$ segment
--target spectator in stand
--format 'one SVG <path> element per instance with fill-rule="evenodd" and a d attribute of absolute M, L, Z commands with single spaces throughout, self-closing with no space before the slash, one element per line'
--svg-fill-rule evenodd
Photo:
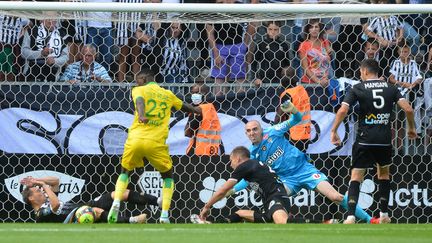
<path fill-rule="evenodd" d="M 185 136 L 191 138 L 186 153 L 188 155 L 204 155 L 211 156 L 223 154 L 223 149 L 221 137 L 221 125 L 215 108 L 213 104 L 207 102 L 207 96 L 209 95 L 210 89 L 206 84 L 194 84 L 191 89 L 191 97 L 193 105 L 199 107 L 200 114 L 190 114 L 188 122 L 185 128 Z"/>
<path fill-rule="evenodd" d="M 331 65 L 330 65 L 333 52 L 330 42 L 326 39 L 323 38 L 324 30 L 324 25 L 320 23 L 319 19 L 311 19 L 308 24 L 304 26 L 305 40 L 300 45 L 298 52 L 303 70 L 303 76 L 300 82 L 307 83 L 315 83 L 319 84 L 323 87 L 327 87 L 329 83 Z"/>
<path fill-rule="evenodd" d="M 0 36 L 0 81 L 16 81 L 16 75 L 20 70 L 16 70 L 17 56 L 15 50 L 19 45 L 19 40 L 23 32 L 25 27 L 30 23 L 28 19 L 0 14 L 0 32 L 2 33 Z"/>
<path fill-rule="evenodd" d="M 245 26 L 244 24 L 234 23 L 226 23 L 222 24 L 207 24 L 206 26 L 207 34 L 212 55 L 212 64 L 211 77 L 215 79 L 215 87 L 214 92 L 216 96 L 226 93 L 222 86 L 230 79 L 232 79 L 239 84 L 243 84 L 246 76 L 246 64 L 245 59 L 251 35 L 254 30 L 252 25 Z M 218 0 L 217 3 L 222 3 L 231 4 L 235 2 L 235 0 Z M 244 92 L 243 87 L 236 87 L 236 92 Z M 245 34 L 246 28 L 248 34 Z"/>
<path fill-rule="evenodd" d="M 65 29 L 61 27 L 55 18 L 41 20 L 39 24 L 34 26 L 25 33 L 22 42 L 21 51 L 21 55 L 26 62 L 24 68 L 23 72 L 26 77 L 27 81 L 55 81 L 57 80 L 62 68 L 67 62 L 69 58 L 69 52 L 68 45 L 72 38 L 67 34 Z M 50 12 L 45 14 L 52 15 Z"/>
<path fill-rule="evenodd" d="M 137 60 L 133 62 L 139 64 L 135 68 L 147 69 L 151 69 L 154 73 L 158 73 L 159 69 L 156 62 L 156 57 L 153 52 L 153 48 L 156 42 L 156 33 L 160 27 L 160 23 L 155 22 L 152 20 L 158 18 L 159 13 L 148 13 L 145 18 L 145 22 L 140 24 L 136 31 L 135 36 L 137 43 L 137 48 L 132 48 L 133 57 L 137 57 Z M 146 0 L 146 3 L 160 3 L 160 0 Z M 134 66 L 132 68 L 134 71 Z"/>
<path fill-rule="evenodd" d="M 372 59 L 376 60 L 379 64 L 381 69 L 383 69 L 386 64 L 386 61 L 383 61 L 382 54 L 379 44 L 375 39 L 371 38 L 370 38 L 364 43 L 362 51 L 357 53 L 355 61 L 352 66 L 353 71 L 356 79 L 360 80 L 360 65 L 362 61 L 368 59 Z M 387 74 L 384 75 L 380 69 L 379 77 L 387 76 Z"/>
<path fill-rule="evenodd" d="M 118 66 L 117 81 L 122 82 L 126 80 L 126 76 L 128 72 L 128 63 L 130 63 L 130 68 L 131 68 L 133 77 L 139 72 L 140 68 L 138 58 L 140 50 L 137 39 L 135 38 L 139 25 L 141 18 L 145 14 L 138 12 L 120 12 L 119 17 L 120 21 L 116 23 L 117 35 L 117 43 L 119 47 Z M 118 0 L 118 2 L 127 3 L 139 3 L 152 2 L 147 0 Z M 133 23 L 129 21 L 134 20 Z M 129 56 L 131 59 L 127 60 Z M 154 2 L 160 2 L 159 0 Z"/>
<path fill-rule="evenodd" d="M 341 21 L 340 32 L 335 43 L 332 43 L 332 46 L 335 51 L 335 63 L 336 61 L 335 76 L 338 77 L 344 77 L 352 79 L 355 77 L 357 67 L 353 68 L 353 63 L 356 63 L 356 56 L 362 51 L 364 40 L 361 38 L 363 31 L 362 21 L 368 21 L 358 16 L 342 16 Z"/>
<path fill-rule="evenodd" d="M 82 45 L 86 43 L 87 31 L 87 21 L 83 19 L 85 19 L 86 12 L 81 12 L 75 11 L 73 13 L 74 19 L 70 20 L 64 20 L 68 25 L 67 32 L 68 30 L 68 35 L 73 36 L 72 40 L 69 44 L 69 57 L 68 64 L 73 63 L 80 60 L 80 50 Z M 62 0 L 65 2 L 86 2 L 86 0 Z"/>
<path fill-rule="evenodd" d="M 110 12 L 87 12 L 87 16 L 89 20 L 87 22 L 87 44 L 92 44 L 96 47 L 99 54 L 98 57 L 98 61 L 109 71 L 113 60 L 113 57 L 111 49 L 114 45 L 114 40 L 112 34 L 112 21 L 111 23 L 112 13 Z M 115 0 L 85 0 L 88 2 L 92 2 L 101 4 L 109 2 L 110 3 Z"/>
<path fill-rule="evenodd" d="M 401 94 L 403 96 L 412 103 L 414 104 L 414 119 L 416 127 L 416 133 L 421 137 L 422 127 L 422 122 L 423 118 L 422 114 L 421 109 L 424 103 L 422 84 L 423 77 L 420 73 L 418 65 L 411 57 L 411 51 L 410 46 L 406 45 L 399 46 L 398 49 L 399 58 L 392 62 L 390 71 L 389 82 L 392 83 L 398 87 Z M 405 135 L 400 133 L 403 132 L 403 129 L 399 129 L 399 137 L 401 138 Z"/>
<path fill-rule="evenodd" d="M 285 71 L 290 65 L 289 56 L 289 46 L 281 37 L 280 26 L 281 28 L 281 22 L 276 21 L 272 22 L 269 22 L 267 26 L 267 33 L 263 41 L 258 44 L 254 54 L 254 61 L 252 64 L 252 69 L 255 75 L 255 84 L 259 85 L 264 82 L 265 83 L 279 83 L 282 78 L 283 78 Z"/>
<path fill-rule="evenodd" d="M 166 83 L 175 83 L 179 84 L 188 82 L 187 52 L 187 40 L 189 36 L 189 32 L 185 24 L 175 23 L 171 23 L 168 28 L 161 28 L 157 31 L 156 38 L 156 43 L 153 48 L 159 69 L 159 76 L 156 80 Z M 170 90 L 175 93 L 178 93 L 180 87 L 171 87 Z"/>
<path fill-rule="evenodd" d="M 397 16 L 391 15 L 389 16 L 379 16 L 372 19 L 365 29 L 365 34 L 370 38 L 374 38 L 379 42 L 380 46 L 384 53 L 383 57 L 387 62 L 383 73 L 388 73 L 388 69 L 389 65 L 396 57 L 396 49 L 397 45 L 402 39 L 404 34 L 403 27 L 402 23 L 399 21 Z M 378 3 L 385 4 L 389 1 L 385 0 L 379 0 Z"/>
<path fill-rule="evenodd" d="M 421 46 L 422 52 L 427 53 L 427 45 L 432 42 L 431 38 L 432 36 L 430 35 L 431 31 L 429 27 L 432 25 L 432 19 L 430 13 L 425 13 L 423 14 L 418 14 L 400 15 L 399 17 L 403 20 L 404 30 L 404 37 L 410 41 L 413 56 L 418 56 L 423 60 L 423 55 L 418 51 Z M 432 2 L 429 0 L 396 0 L 396 4 L 429 4 Z M 422 47 L 421 42 L 427 44 Z M 423 41 L 420 40 L 423 39 Z"/>
<path fill-rule="evenodd" d="M 82 60 L 71 64 L 67 67 L 60 79 L 60 81 L 70 82 L 68 83 L 75 84 L 89 82 L 97 82 L 106 83 L 113 82 L 104 66 L 95 61 L 97 55 L 96 48 L 90 44 L 86 44 L 81 48 L 81 52 Z"/>

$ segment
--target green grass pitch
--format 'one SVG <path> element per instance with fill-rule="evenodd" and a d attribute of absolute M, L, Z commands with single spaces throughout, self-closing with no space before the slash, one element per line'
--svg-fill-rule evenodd
<path fill-rule="evenodd" d="M 160 225 L 155 224 L 141 225 L 110 225 L 106 224 L 78 225 L 19 223 L 2 223 L 0 227 L 0 242 L 9 242 L 13 243 L 28 242 L 34 243 L 41 242 L 67 243 L 102 242 L 106 243 L 151 242 L 163 243 L 167 242 L 180 243 L 194 243 L 229 242 L 238 243 L 243 242 L 252 243 L 297 242 L 301 243 L 312 242 L 323 243 L 327 242 L 362 243 L 388 243 L 405 242 L 411 243 L 418 242 L 432 242 L 432 224 L 405 224 L 371 225 L 361 224 L 353 225 L 290 224 L 285 225 L 263 224 L 222 224 L 204 225 L 182 224 Z"/>

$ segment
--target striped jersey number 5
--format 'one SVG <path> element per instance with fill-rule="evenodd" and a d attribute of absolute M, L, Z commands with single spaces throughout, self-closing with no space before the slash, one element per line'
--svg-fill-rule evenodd
<path fill-rule="evenodd" d="M 168 107 L 166 103 L 164 102 L 157 103 L 154 99 L 148 99 L 146 103 L 146 116 L 149 117 L 156 117 L 156 116 L 160 119 L 161 119 L 165 118 L 166 114 L 167 107 Z M 156 113 L 155 108 L 160 108 L 156 110 L 160 110 Z"/>
<path fill-rule="evenodd" d="M 372 90 L 373 100 L 373 104 L 376 109 L 380 109 L 384 107 L 385 103 L 385 100 L 383 96 L 378 93 L 384 92 L 383 91 L 383 89 L 374 89 Z"/>

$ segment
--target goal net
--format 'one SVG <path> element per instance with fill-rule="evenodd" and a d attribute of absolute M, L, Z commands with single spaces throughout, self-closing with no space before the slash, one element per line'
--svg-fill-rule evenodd
<path fill-rule="evenodd" d="M 250 143 L 244 132 L 245 122 L 257 119 L 265 129 L 275 123 L 276 110 L 280 102 L 280 96 L 287 88 L 303 85 L 310 99 L 311 129 L 307 152 L 318 169 L 328 176 L 330 182 L 342 195 L 348 191 L 351 151 L 356 135 L 357 109 L 353 110 L 338 131 L 343 141 L 341 147 L 330 144 L 330 129 L 342 100 L 351 87 L 360 82 L 359 64 L 364 59 L 375 58 L 382 69 L 380 76 L 397 86 L 414 107 L 418 139 L 411 141 L 406 136 L 406 119 L 399 109 L 394 108 L 392 186 L 389 203 L 392 218 L 398 223 L 431 223 L 431 186 L 432 87 L 430 67 L 431 57 L 429 48 L 432 38 L 432 5 L 416 5 L 366 4 L 359 1 L 336 1 L 320 4 L 169 4 L 135 0 L 103 3 L 83 0 L 59 2 L 0 2 L 0 159 L 1 167 L 0 222 L 34 222 L 31 208 L 22 201 L 20 179 L 27 177 L 55 176 L 60 178 L 59 200 L 86 202 L 114 189 L 128 127 L 132 124 L 134 110 L 131 100 L 131 90 L 136 84 L 137 74 L 144 69 L 151 69 L 156 75 L 156 81 L 188 103 L 192 103 L 192 92 L 206 92 L 206 100 L 215 106 L 221 126 L 221 145 L 218 153 L 205 156 L 186 153 L 190 138 L 185 136 L 185 126 L 190 122 L 187 114 L 173 111 L 167 142 L 174 166 L 175 191 L 171 208 L 172 222 L 187 223 L 191 214 L 197 214 L 213 194 L 230 176 L 229 155 L 233 148 L 241 145 L 249 147 Z M 345 211 L 316 192 L 303 189 L 292 199 L 291 216 L 311 220 L 342 219 L 347 216 Z M 263 203 L 253 190 L 244 190 L 215 204 L 211 213 L 211 220 L 218 219 L 242 208 L 259 208 Z M 132 173 L 129 189 L 160 196 L 162 183 L 159 173 L 149 165 Z M 362 184 L 359 205 L 372 215 L 377 215 L 377 184 L 371 171 Z M 160 215 L 159 208 L 126 204 L 122 214 L 134 216 L 144 211 L 151 216 L 149 221 L 154 222 Z M 382 117 L 371 117 L 371 122 L 378 121 Z"/>

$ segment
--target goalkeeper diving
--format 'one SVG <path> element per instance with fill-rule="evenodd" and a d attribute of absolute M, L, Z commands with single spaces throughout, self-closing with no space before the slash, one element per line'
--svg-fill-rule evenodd
<path fill-rule="evenodd" d="M 270 127 L 263 130 L 259 122 L 255 120 L 248 122 L 245 126 L 245 132 L 252 144 L 249 150 L 252 159 L 270 167 L 274 171 L 285 187 L 287 196 L 294 196 L 302 189 L 315 190 L 347 210 L 347 197 L 341 194 L 328 182 L 328 178 L 313 165 L 310 158 L 290 143 L 284 136 L 289 129 L 299 123 L 302 119 L 302 115 L 289 100 L 280 105 L 281 110 L 286 113 L 291 113 L 290 117 L 288 120 Z M 373 218 L 362 209 L 357 207 L 355 212 L 356 217 L 368 223 L 376 223 L 376 219 Z M 254 189 L 254 183 L 250 183 L 247 178 L 243 178 L 233 187 L 235 192 L 242 190 L 249 186 Z M 201 220 L 206 215 L 201 212 Z"/>

